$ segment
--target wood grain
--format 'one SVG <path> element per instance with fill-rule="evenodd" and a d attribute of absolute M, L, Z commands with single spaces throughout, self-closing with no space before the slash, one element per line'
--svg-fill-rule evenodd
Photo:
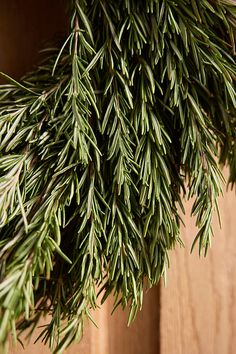
<path fill-rule="evenodd" d="M 174 251 L 170 254 L 171 266 L 168 276 L 168 284 L 166 288 L 162 284 L 161 295 L 161 323 L 160 327 L 161 341 L 161 354 L 231 354 L 236 353 L 236 264 L 235 210 L 236 206 L 235 192 L 227 192 L 224 198 L 220 200 L 220 205 L 222 221 L 222 229 L 220 229 L 217 220 L 214 221 L 215 236 L 212 247 L 208 253 L 207 258 L 199 259 L 197 247 L 192 255 L 189 254 L 193 238 L 196 233 L 193 220 L 189 218 L 191 203 L 187 205 L 186 229 L 182 228 L 182 235 L 187 248 Z"/>

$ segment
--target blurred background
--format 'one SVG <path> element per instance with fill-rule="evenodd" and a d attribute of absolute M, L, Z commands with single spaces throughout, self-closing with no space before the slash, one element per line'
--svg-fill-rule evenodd
<path fill-rule="evenodd" d="M 144 297 L 144 305 L 135 322 L 127 329 L 127 312 L 122 312 L 119 308 L 111 317 L 112 303 L 111 299 L 96 312 L 94 316 L 99 328 L 86 322 L 84 337 L 80 344 L 73 345 L 64 354 L 201 354 L 232 354 L 236 352 L 236 231 L 236 199 L 234 191 L 225 191 L 225 196 L 219 200 L 222 220 L 221 230 L 216 219 L 214 223 L 215 236 L 207 257 L 199 259 L 197 246 L 191 256 L 190 250 L 196 231 L 194 224 L 194 220 L 190 218 L 191 201 L 186 204 L 185 226 L 181 234 L 185 244 L 185 248 L 175 250 L 170 252 L 170 268 L 167 274 L 167 285 L 163 283 L 147 292 Z M 42 0 L 37 2 L 30 0 L 0 0 L 0 70 L 18 79 L 29 70 L 33 69 L 40 57 L 38 51 L 44 47 L 46 42 L 66 32 L 66 1 L 58 0 Z M 10 348 L 10 354 L 49 354 L 49 350 L 40 343 L 33 344 L 34 339 L 29 343 L 24 341 L 25 347 L 24 351 L 19 344 L 16 348 Z"/>

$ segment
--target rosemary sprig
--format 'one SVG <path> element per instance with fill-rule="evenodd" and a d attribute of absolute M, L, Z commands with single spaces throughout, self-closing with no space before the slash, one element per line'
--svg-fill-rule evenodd
<path fill-rule="evenodd" d="M 59 48 L 46 51 L 46 58 L 34 71 L 26 75 L 19 84 L 12 78 L 9 84 L 0 86 L 0 331 L 0 343 L 4 346 L 10 331 L 15 338 L 27 328 L 30 336 L 42 315 L 51 313 L 51 320 L 44 328 L 39 338 L 48 343 L 52 353 L 62 353 L 68 345 L 82 336 L 84 318 L 91 318 L 90 310 L 96 308 L 100 292 L 104 302 L 111 293 L 115 295 L 114 309 L 119 305 L 130 307 L 129 322 L 133 320 L 142 303 L 145 278 L 149 288 L 165 275 L 169 260 L 168 251 L 181 241 L 179 206 L 183 211 L 182 198 L 194 198 L 192 212 L 199 230 L 193 244 L 199 243 L 199 254 L 206 254 L 213 234 L 211 222 L 213 213 L 218 210 L 217 199 L 221 192 L 222 176 L 218 164 L 230 166 L 229 183 L 234 184 L 236 177 L 235 121 L 235 80 L 236 76 L 235 55 L 236 6 L 234 1 L 150 0 L 82 1 L 74 0 L 71 4 L 71 27 L 66 40 Z"/>

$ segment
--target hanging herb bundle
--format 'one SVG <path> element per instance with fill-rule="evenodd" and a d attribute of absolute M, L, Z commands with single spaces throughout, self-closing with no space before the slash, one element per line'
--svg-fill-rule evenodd
<path fill-rule="evenodd" d="M 9 331 L 17 338 L 16 330 L 32 333 L 42 315 L 51 314 L 51 321 L 42 332 L 41 337 L 55 353 L 61 353 L 72 342 L 82 336 L 84 318 L 91 318 L 90 311 L 96 308 L 99 294 L 103 295 L 102 302 L 111 294 L 115 294 L 115 305 L 130 306 L 129 323 L 142 305 L 144 279 L 150 287 L 157 283 L 165 271 L 168 260 L 168 251 L 181 241 L 179 233 L 180 221 L 179 206 L 183 209 L 181 197 L 194 198 L 192 212 L 199 230 L 194 242 L 199 244 L 199 252 L 205 254 L 210 244 L 213 232 L 211 224 L 213 212 L 217 209 L 217 198 L 221 192 L 222 177 L 217 161 L 230 166 L 229 182 L 233 184 L 236 178 L 236 156 L 235 139 L 236 111 L 235 80 L 236 76 L 235 55 L 236 6 L 234 0 L 180 0 L 176 1 L 168 0 L 74 0 L 71 5 L 70 33 L 62 47 L 46 50 L 44 61 L 18 83 L 8 77 L 11 83 L 0 86 L 0 342 L 5 346 Z"/>

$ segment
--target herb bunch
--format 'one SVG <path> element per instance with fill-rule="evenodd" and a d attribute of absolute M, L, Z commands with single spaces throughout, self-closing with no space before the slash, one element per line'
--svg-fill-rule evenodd
<path fill-rule="evenodd" d="M 236 6 L 233 0 L 216 1 L 200 0 L 115 0 L 73 0 L 69 36 L 61 47 L 45 50 L 45 60 L 19 83 L 6 76 L 11 83 L 0 86 L 0 343 L 5 346 L 9 331 L 17 341 L 18 334 L 27 329 L 30 336 L 42 315 L 51 314 L 51 320 L 39 336 L 56 353 L 62 353 L 73 341 L 81 338 L 85 318 L 92 319 L 90 311 L 97 307 L 98 297 L 102 293 L 102 302 L 111 294 L 115 295 L 115 306 L 130 306 L 129 323 L 142 305 L 144 280 L 150 288 L 165 274 L 168 263 L 168 251 L 181 241 L 179 209 L 183 210 L 182 197 L 194 198 L 192 212 L 199 230 L 193 244 L 198 242 L 200 255 L 207 252 L 213 233 L 211 223 L 221 189 L 222 175 L 217 161 L 230 167 L 229 182 L 233 184 L 236 178 L 236 152 L 235 143 L 236 107 L 235 84 L 236 73 L 235 56 Z"/>

